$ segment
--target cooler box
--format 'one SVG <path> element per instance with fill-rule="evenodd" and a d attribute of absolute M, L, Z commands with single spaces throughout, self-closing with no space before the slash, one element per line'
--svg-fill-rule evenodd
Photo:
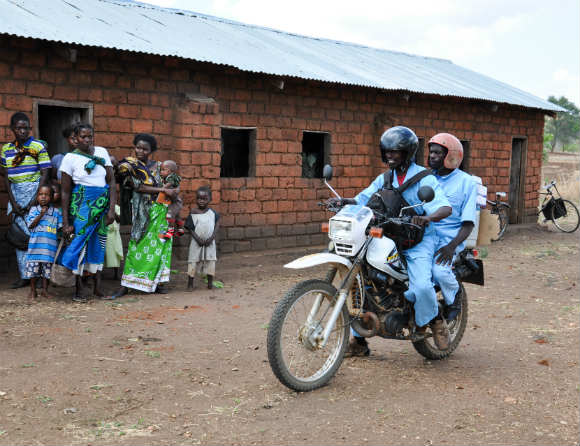
<path fill-rule="evenodd" d="M 465 247 L 468 248 L 474 248 L 477 246 L 477 242 L 479 230 L 480 210 L 477 210 L 476 215 L 476 220 L 474 223 L 474 227 L 471 233 L 465 241 Z"/>
<path fill-rule="evenodd" d="M 476 205 L 477 204 L 476 220 L 474 223 L 474 227 L 470 235 L 465 241 L 465 248 L 475 248 L 478 244 L 479 227 L 481 210 L 485 208 L 487 203 L 487 187 L 483 185 L 480 177 L 473 175 L 472 174 L 472 178 L 477 185 L 477 192 L 478 192 Z"/>

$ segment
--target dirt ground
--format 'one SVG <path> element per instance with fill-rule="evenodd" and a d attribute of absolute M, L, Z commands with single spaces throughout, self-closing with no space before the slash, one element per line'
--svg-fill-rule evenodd
<path fill-rule="evenodd" d="M 12 277 L 0 276 L 0 445 L 47 444 L 285 444 L 346 444 L 449 445 L 578 444 L 579 358 L 579 233 L 564 234 L 536 228 L 508 232 L 504 240 L 491 245 L 485 251 L 486 287 L 468 285 L 469 323 L 463 342 L 450 359 L 441 362 L 424 360 L 407 342 L 371 338 L 371 357 L 347 359 L 328 387 L 302 395 L 284 388 L 270 372 L 265 346 L 268 323 L 277 299 L 296 281 L 323 275 L 321 270 L 298 272 L 283 269 L 282 264 L 297 256 L 316 251 L 312 248 L 224 256 L 218 264 L 218 277 L 226 284 L 223 289 L 207 290 L 200 286 L 192 293 L 184 292 L 184 276 L 177 273 L 169 295 L 133 294 L 113 302 L 93 300 L 86 304 L 71 303 L 68 289 L 53 300 L 28 301 L 27 289 L 8 290 Z M 110 291 L 117 285 L 110 280 L 105 283 Z"/>

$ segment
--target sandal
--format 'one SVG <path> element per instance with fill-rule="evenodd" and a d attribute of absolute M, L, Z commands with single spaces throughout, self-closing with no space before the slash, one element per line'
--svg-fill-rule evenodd
<path fill-rule="evenodd" d="M 125 290 L 126 291 L 118 291 L 113 294 L 109 296 L 105 296 L 101 297 L 101 300 L 114 300 L 124 296 L 129 292 Z"/>

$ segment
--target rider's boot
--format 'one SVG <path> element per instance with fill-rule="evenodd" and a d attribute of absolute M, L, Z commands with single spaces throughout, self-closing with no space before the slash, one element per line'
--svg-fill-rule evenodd
<path fill-rule="evenodd" d="M 437 348 L 441 350 L 445 350 L 449 348 L 450 338 L 450 333 L 445 320 L 438 318 L 431 323 L 431 330 L 433 335 L 433 339 Z"/>
<path fill-rule="evenodd" d="M 444 307 L 443 314 L 448 323 L 453 321 L 458 315 L 461 310 L 462 289 L 460 288 L 457 292 L 453 303 Z"/>
<path fill-rule="evenodd" d="M 368 343 L 364 337 L 353 336 L 350 341 L 345 357 L 364 357 L 370 355 L 370 349 Z"/>

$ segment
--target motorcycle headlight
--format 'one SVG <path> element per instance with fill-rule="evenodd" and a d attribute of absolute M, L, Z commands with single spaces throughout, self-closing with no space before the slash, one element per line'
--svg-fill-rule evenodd
<path fill-rule="evenodd" d="M 333 238 L 344 239 L 349 237 L 352 229 L 352 222 L 346 221 L 334 220 L 330 220 L 330 226 L 329 235 Z"/>

